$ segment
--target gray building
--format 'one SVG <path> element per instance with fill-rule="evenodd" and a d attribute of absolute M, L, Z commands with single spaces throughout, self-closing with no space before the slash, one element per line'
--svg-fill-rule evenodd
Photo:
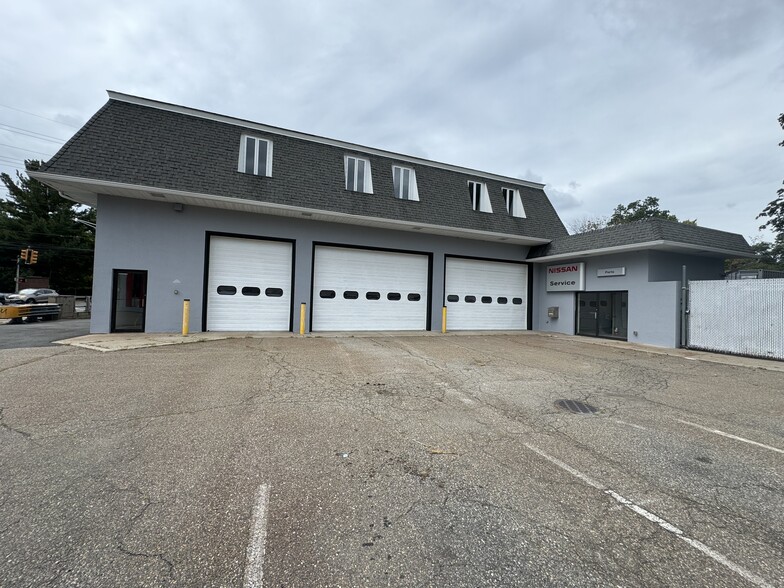
<path fill-rule="evenodd" d="M 662 219 L 650 219 L 555 239 L 551 243 L 532 249 L 528 258 L 534 265 L 534 305 L 533 328 L 538 330 L 596 336 L 670 347 L 679 347 L 682 276 L 685 268 L 687 280 L 720 280 L 724 274 L 724 258 L 752 256 L 752 250 L 742 236 L 712 229 L 687 225 Z M 564 275 L 576 275 L 575 285 L 558 286 Z M 562 268 L 577 268 L 571 272 L 557 272 Z"/>
<path fill-rule="evenodd" d="M 572 236 L 568 234 L 540 184 L 278 128 L 152 100 L 110 92 L 109 102 L 33 177 L 60 191 L 63 197 L 98 208 L 91 331 L 180 331 L 183 299 L 190 299 L 192 330 L 249 331 L 299 330 L 301 307 L 305 305 L 305 331 L 408 330 L 441 330 L 444 306 L 449 330 L 542 330 L 620 338 L 666 346 L 678 345 L 676 322 L 681 265 L 690 267 L 690 277 L 720 277 L 723 258 L 750 255 L 748 244 L 739 235 L 660 221 Z M 547 280 L 574 265 L 577 279 Z M 596 308 L 596 327 L 589 326 L 589 310 Z"/>

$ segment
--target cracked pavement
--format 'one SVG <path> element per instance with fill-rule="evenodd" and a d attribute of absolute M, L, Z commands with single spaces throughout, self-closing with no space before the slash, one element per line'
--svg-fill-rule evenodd
<path fill-rule="evenodd" d="M 242 586 L 254 498 L 260 484 L 270 484 L 264 569 L 264 586 L 699 586 L 726 587 L 754 584 L 528 448 L 533 446 L 660 517 L 771 586 L 784 585 L 784 454 L 686 426 L 686 421 L 784 449 L 784 373 L 611 347 L 529 333 L 520 335 L 408 336 L 236 339 L 108 353 L 61 347 L 0 350 L 0 585 L 5 586 Z M 600 408 L 596 415 L 576 415 L 555 408 L 557 399 L 579 400 Z"/>

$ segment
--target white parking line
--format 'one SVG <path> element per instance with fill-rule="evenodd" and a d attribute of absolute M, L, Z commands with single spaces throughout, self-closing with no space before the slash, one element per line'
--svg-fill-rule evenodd
<path fill-rule="evenodd" d="M 676 419 L 678 422 L 692 426 L 714 434 L 720 435 L 732 439 L 754 445 L 765 449 L 784 454 L 784 450 L 747 439 L 734 435 L 718 430 L 709 428 L 686 420 Z"/>
<path fill-rule="evenodd" d="M 684 535 L 682 530 L 603 485 L 595 480 L 538 448 L 529 444 L 524 444 L 528 449 L 538 454 L 558 467 L 581 480 L 590 486 L 599 490 L 610 496 L 619 503 L 671 533 L 688 544 L 729 569 L 746 580 L 758 586 L 765 588 L 773 588 L 764 579 L 738 565 L 699 541 Z"/>
<path fill-rule="evenodd" d="M 263 579 L 263 567 L 265 551 L 266 531 L 266 522 L 269 499 L 269 485 L 261 484 L 258 489 L 253 510 L 250 541 L 246 551 L 246 561 L 243 587 L 248 588 L 261 588 Z"/>
<path fill-rule="evenodd" d="M 648 428 L 637 424 L 631 423 L 617 419 L 613 419 L 614 422 L 642 430 L 649 430 Z"/>

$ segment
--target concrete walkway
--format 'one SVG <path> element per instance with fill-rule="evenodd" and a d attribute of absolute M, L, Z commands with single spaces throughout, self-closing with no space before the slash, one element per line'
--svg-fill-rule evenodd
<path fill-rule="evenodd" d="M 410 332 L 390 331 L 364 331 L 362 332 L 330 332 L 310 333 L 303 336 L 290 332 L 200 332 L 184 336 L 174 333 L 127 333 L 93 334 L 56 341 L 57 344 L 68 345 L 103 352 L 110 352 L 153 347 L 197 343 L 229 339 L 300 338 L 306 339 L 310 338 L 427 337 L 504 336 L 527 337 L 543 337 L 576 341 L 586 344 L 606 346 L 652 354 L 680 357 L 691 360 L 784 372 L 784 362 L 728 355 L 685 349 L 671 349 L 621 341 L 578 336 L 530 331 L 462 331 L 443 334 L 435 331 L 414 331 Z"/>

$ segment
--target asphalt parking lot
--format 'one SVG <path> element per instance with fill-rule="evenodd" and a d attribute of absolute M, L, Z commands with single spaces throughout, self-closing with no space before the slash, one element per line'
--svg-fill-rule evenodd
<path fill-rule="evenodd" d="M 784 372 L 656 354 L 528 333 L 519 335 L 236 339 L 106 353 L 68 347 L 0 350 L 0 576 L 3 586 L 641 586 L 784 586 Z M 559 399 L 583 402 L 558 408 Z"/>
<path fill-rule="evenodd" d="M 67 320 L 23 322 L 18 324 L 12 324 L 7 320 L 0 320 L 0 349 L 12 349 L 50 346 L 55 341 L 89 334 L 90 319 L 72 319 Z"/>

